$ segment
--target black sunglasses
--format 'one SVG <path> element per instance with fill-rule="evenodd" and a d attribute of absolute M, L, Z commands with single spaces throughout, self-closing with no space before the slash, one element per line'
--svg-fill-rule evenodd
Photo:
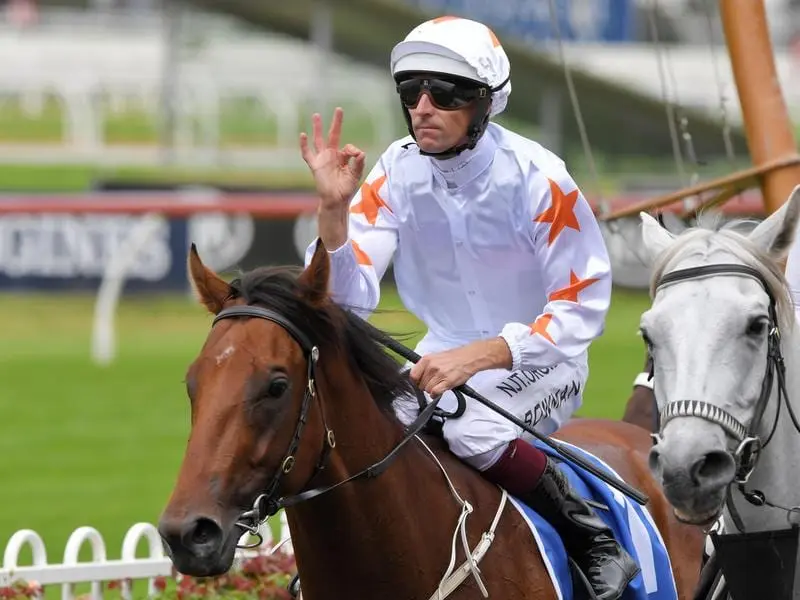
<path fill-rule="evenodd" d="M 475 99 L 487 96 L 489 90 L 485 87 L 466 87 L 444 79 L 420 77 L 405 80 L 397 84 L 397 91 L 404 106 L 410 109 L 416 107 L 423 92 L 427 92 L 433 105 L 437 108 L 443 110 L 458 110 L 468 105 Z"/>

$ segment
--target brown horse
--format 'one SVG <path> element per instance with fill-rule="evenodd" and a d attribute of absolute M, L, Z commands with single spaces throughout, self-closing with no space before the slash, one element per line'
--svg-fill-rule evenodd
<path fill-rule="evenodd" d="M 466 530 L 469 548 L 474 550 L 497 517 L 495 535 L 483 539 L 490 544 L 479 565 L 479 577 L 491 597 L 508 600 L 558 597 L 528 523 L 500 490 L 448 451 L 441 439 L 431 435 L 406 436 L 392 409 L 394 397 L 414 391 L 398 363 L 372 339 L 363 321 L 340 308 L 328 296 L 329 258 L 321 243 L 305 271 L 279 267 L 255 269 L 230 285 L 203 265 L 193 247 L 189 255 L 190 279 L 201 302 L 216 317 L 206 342 L 185 376 L 191 405 L 191 433 L 176 485 L 158 526 L 177 571 L 194 576 L 215 576 L 230 569 L 244 513 L 257 502 L 255 521 L 285 506 L 305 600 L 370 599 L 424 600 L 436 593 L 455 551 L 454 568 L 465 561 L 458 524 L 467 506 Z M 645 430 L 622 422 L 578 420 L 560 430 L 559 437 L 590 450 L 650 498 L 649 508 L 668 549 L 680 598 L 689 598 L 699 573 L 700 543 L 696 529 L 677 523 L 646 465 L 651 440 Z M 464 581 L 455 585 L 451 597 L 461 600 L 483 598 L 478 580 L 467 567 Z"/>
<path fill-rule="evenodd" d="M 622 421 L 634 424 L 645 429 L 649 432 L 654 433 L 657 431 L 657 412 L 655 398 L 652 388 L 642 385 L 634 385 L 629 400 L 627 401 Z M 647 356 L 645 360 L 644 372 L 648 372 L 650 368 L 649 358 Z"/>

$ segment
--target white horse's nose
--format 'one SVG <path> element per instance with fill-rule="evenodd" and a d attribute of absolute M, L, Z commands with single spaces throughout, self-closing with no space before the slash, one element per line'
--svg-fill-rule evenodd
<path fill-rule="evenodd" d="M 727 451 L 709 447 L 688 449 L 683 444 L 669 444 L 662 441 L 651 449 L 649 456 L 649 467 L 660 478 L 663 490 L 671 505 L 687 519 L 701 521 L 716 513 L 724 502 L 725 490 L 733 479 L 736 467 L 734 459 Z"/>
<path fill-rule="evenodd" d="M 714 491 L 730 482 L 735 470 L 735 461 L 728 452 L 719 450 L 712 450 L 687 461 L 675 463 L 669 460 L 663 461 L 661 452 L 657 446 L 651 449 L 649 459 L 651 468 L 655 472 L 661 472 L 663 485 L 667 487 L 688 485 L 696 489 L 698 494 L 707 491 Z"/>

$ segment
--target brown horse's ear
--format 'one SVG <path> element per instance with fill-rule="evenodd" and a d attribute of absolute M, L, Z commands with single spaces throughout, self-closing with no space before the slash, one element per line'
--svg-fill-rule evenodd
<path fill-rule="evenodd" d="M 321 239 L 318 239 L 315 251 L 310 262 L 298 279 L 305 292 L 306 298 L 311 304 L 320 304 L 325 301 L 328 295 L 328 290 L 330 270 L 330 260 L 326 249 Z"/>
<path fill-rule="evenodd" d="M 225 300 L 230 297 L 232 290 L 229 284 L 210 269 L 204 265 L 197 252 L 196 245 L 192 242 L 188 258 L 189 279 L 193 290 L 198 299 L 211 313 L 216 314 L 222 310 Z"/>

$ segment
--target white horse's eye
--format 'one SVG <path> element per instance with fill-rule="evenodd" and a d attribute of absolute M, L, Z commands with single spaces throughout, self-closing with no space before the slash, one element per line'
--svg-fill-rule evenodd
<path fill-rule="evenodd" d="M 768 317 L 760 316 L 749 320 L 746 330 L 746 335 L 756 338 L 761 337 L 766 333 L 768 326 Z"/>

